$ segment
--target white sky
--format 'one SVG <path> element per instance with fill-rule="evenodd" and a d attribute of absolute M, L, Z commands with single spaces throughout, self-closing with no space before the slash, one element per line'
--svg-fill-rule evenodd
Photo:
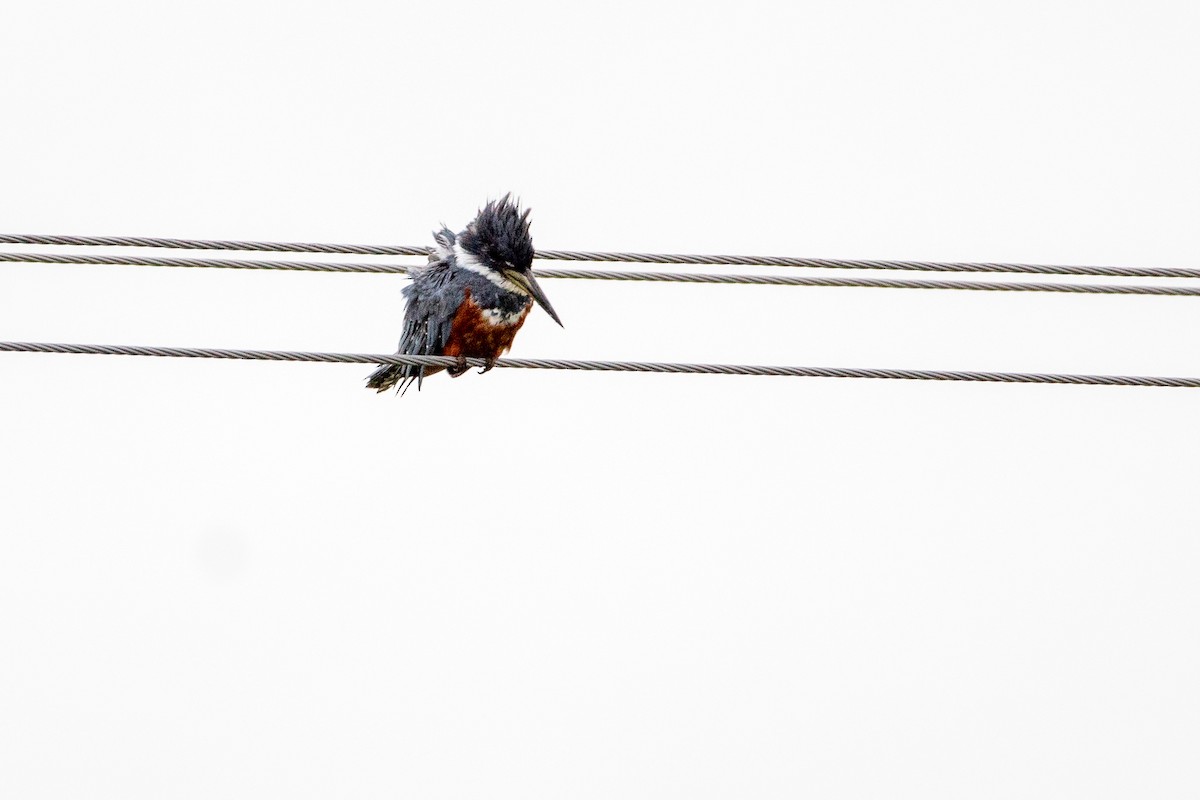
<path fill-rule="evenodd" d="M 515 797 L 1186 797 L 1200 793 L 1198 417 L 1200 391 L 526 372 L 434 379 L 402 399 L 363 390 L 366 367 L 0 354 L 5 423 L 0 429 L 0 794 L 13 797 Z M 459 229 L 486 198 L 512 189 L 532 208 L 539 247 L 1200 267 L 1199 8 L 1188 2 L 491 3 L 239 3 L 41 3 L 7 7 L 0 37 L 0 228 L 6 231 L 423 244 L 440 221 Z M 1200 375 L 1200 299 L 545 282 L 566 329 L 535 311 L 513 355 L 819 365 Z M 391 352 L 399 333 L 401 277 L 4 265 L 0 270 L 0 339 Z"/>

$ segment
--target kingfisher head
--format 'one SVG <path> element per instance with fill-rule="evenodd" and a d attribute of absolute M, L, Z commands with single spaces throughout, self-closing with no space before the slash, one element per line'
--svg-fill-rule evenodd
<path fill-rule="evenodd" d="M 518 203 L 507 194 L 500 199 L 488 202 L 478 213 L 477 217 L 457 237 L 456 247 L 460 263 L 467 268 L 481 272 L 491 280 L 509 290 L 532 297 L 561 327 L 561 321 L 534 277 L 532 269 L 534 250 L 530 232 L 529 209 L 521 210 Z"/>

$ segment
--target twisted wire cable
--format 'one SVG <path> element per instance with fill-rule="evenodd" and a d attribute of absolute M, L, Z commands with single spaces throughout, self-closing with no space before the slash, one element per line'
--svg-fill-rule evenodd
<path fill-rule="evenodd" d="M 1076 284 L 875 278 L 837 278 L 779 275 L 744 275 L 627 271 L 540 269 L 534 272 L 540 278 L 755 285 L 948 290 L 1175 296 L 1199 296 L 1200 287 Z M 124 265 L 137 266 L 358 273 L 402 274 L 409 271 L 409 266 L 398 264 L 366 263 L 330 263 L 302 261 L 273 261 L 91 255 L 0 253 L 0 262 L 93 265 Z"/>
<path fill-rule="evenodd" d="M 633 372 L 680 374 L 883 379 L 1045 384 L 1200 388 L 1200 378 L 1108 375 L 998 372 L 753 365 L 507 358 L 496 361 L 496 368 Z M 291 351 L 19 342 L 0 342 L 0 352 L 110 355 L 331 363 L 386 364 L 426 366 L 454 366 L 458 360 L 452 357 Z M 484 359 L 469 358 L 466 362 L 473 367 L 484 367 Z"/>
<path fill-rule="evenodd" d="M 1135 267 L 1048 265 L 996 262 L 937 262 L 898 260 L 871 260 L 760 256 L 665 254 L 552 250 L 538 250 L 534 256 L 544 260 L 633 263 L 786 267 L 945 272 L 1005 273 L 1129 277 L 1200 278 L 1200 268 L 1168 267 Z M 0 234 L 0 243 L 76 246 L 122 246 L 182 249 L 423 256 L 431 252 L 431 248 L 420 246 L 367 245 L 184 239 L 149 237 Z"/>
<path fill-rule="evenodd" d="M 346 254 L 426 256 L 433 250 L 428 246 L 397 246 L 312 243 L 182 239 L 153 237 L 2 234 L 0 234 L 0 244 L 28 244 L 74 246 L 121 246 L 178 249 L 221 250 Z"/>
<path fill-rule="evenodd" d="M 368 274 L 406 274 L 412 265 L 377 263 L 338 263 L 299 261 L 253 260 L 239 260 L 208 258 L 186 258 L 122 255 L 117 256 L 32 253 L 0 253 L 0 263 L 34 263 L 80 265 L 101 265 L 264 270 L 303 271 Z"/>

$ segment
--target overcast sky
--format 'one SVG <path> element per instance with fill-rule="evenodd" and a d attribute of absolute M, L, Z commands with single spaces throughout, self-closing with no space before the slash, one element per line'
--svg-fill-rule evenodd
<path fill-rule="evenodd" d="M 515 797 L 1193 797 L 1200 791 L 1198 390 L 495 371 L 429 382 L 402 398 L 363 389 L 370 367 L 3 354 L 0 486 L 0 794 L 13 797 Z M 459 230 L 486 199 L 513 190 L 532 208 L 535 245 L 547 248 L 1200 267 L 1199 11 L 1195 2 L 1108 2 L 478 3 L 238 2 L 41 2 L 8 7 L 0 40 L 0 230 L 427 245 L 440 222 Z M 535 309 L 512 355 L 842 366 L 1200 375 L 1200 299 L 544 281 L 565 329 Z M 4 264 L 0 270 L 0 339 L 391 352 L 400 333 L 402 277 Z"/>

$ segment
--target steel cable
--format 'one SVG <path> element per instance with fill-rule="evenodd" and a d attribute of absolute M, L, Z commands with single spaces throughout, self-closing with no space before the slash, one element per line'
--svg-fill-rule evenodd
<path fill-rule="evenodd" d="M 872 260 L 758 256 L 665 254 L 552 250 L 538 250 L 535 257 L 545 260 L 668 264 L 752 266 L 948 272 L 1006 273 L 1127 277 L 1200 278 L 1200 268 L 1172 267 L 1135 267 L 1048 265 L 998 262 L 937 262 L 898 260 Z M 419 246 L 367 245 L 186 239 L 145 237 L 0 234 L 0 243 L 75 246 L 116 246 L 182 249 L 421 256 L 427 255 L 432 248 Z"/>
<path fill-rule="evenodd" d="M 864 368 L 779 366 L 545 359 L 506 358 L 494 363 L 497 368 L 636 372 L 650 373 L 879 379 L 1122 386 L 1200 388 L 1200 378 L 1106 375 L 927 370 Z M 418 365 L 423 366 L 452 366 L 458 362 L 451 357 L 290 351 L 20 342 L 0 342 L 0 352 L 13 352 L 166 357 L 331 363 Z M 471 367 L 484 367 L 483 359 L 466 359 Z"/>
<path fill-rule="evenodd" d="M 836 278 L 784 275 L 746 275 L 570 269 L 539 269 L 534 272 L 539 278 L 756 285 L 984 291 L 1173 296 L 1199 296 L 1200 287 L 1078 284 L 875 278 Z M 399 264 L 310 262 L 306 261 L 240 260 L 130 256 L 48 254 L 36 253 L 0 253 L 0 262 L 82 265 L 101 265 L 301 271 L 366 274 L 402 274 L 409 271 L 409 266 Z"/>

